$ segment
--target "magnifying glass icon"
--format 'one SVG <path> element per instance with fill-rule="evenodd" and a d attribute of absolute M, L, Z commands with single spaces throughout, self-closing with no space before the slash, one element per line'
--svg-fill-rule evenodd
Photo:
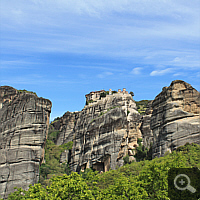
<path fill-rule="evenodd" d="M 177 189 L 180 190 L 186 190 L 186 189 L 193 193 L 197 192 L 196 191 L 196 189 L 190 185 L 190 178 L 185 174 L 180 174 L 176 176 L 174 180 L 174 184 Z M 179 187 L 177 184 L 177 180 L 178 180 L 179 177 L 185 177 L 187 180 L 187 185 L 184 187 Z M 184 179 L 180 179 L 180 181 L 178 181 L 179 184 L 180 182 L 180 185 L 184 185 L 185 182 Z"/>

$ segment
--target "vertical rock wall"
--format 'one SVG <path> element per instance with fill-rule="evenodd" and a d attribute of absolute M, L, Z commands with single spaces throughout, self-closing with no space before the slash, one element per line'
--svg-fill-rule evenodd
<path fill-rule="evenodd" d="M 140 129 L 142 134 L 143 144 L 143 145 L 149 149 L 152 144 L 153 146 L 153 133 L 150 127 L 150 123 L 153 110 L 152 109 L 152 101 L 150 101 L 147 106 L 147 108 L 145 112 L 145 115 L 143 115 L 141 120 L 142 122 Z"/>
<path fill-rule="evenodd" d="M 48 134 L 49 118 L 51 110 L 51 103 L 49 100 L 42 98 L 38 98 L 36 94 L 24 92 L 20 92 L 13 88 L 8 86 L 2 86 L 0 89 L 0 159 L 0 197 L 6 198 L 9 193 L 14 191 L 13 187 L 21 187 L 26 190 L 30 184 L 38 183 L 39 175 L 39 164 L 43 161 L 44 157 L 44 145 Z"/>
<path fill-rule="evenodd" d="M 183 145 L 188 142 L 190 143 L 194 142 L 195 143 L 200 144 L 200 93 L 189 84 L 183 81 L 179 80 L 174 80 L 169 87 L 164 87 L 161 93 L 157 95 L 152 104 L 153 112 L 151 118 L 151 127 L 153 134 L 154 139 L 153 150 L 153 157 L 157 156 L 158 157 L 163 156 L 166 151 L 171 151 L 175 149 L 179 146 Z"/>
<path fill-rule="evenodd" d="M 65 113 L 61 119 L 55 125 L 56 127 L 59 123 L 60 134 L 57 140 L 57 145 L 60 145 L 69 141 L 73 141 L 73 147 L 71 156 L 70 167 L 73 171 L 79 171 L 89 167 L 92 167 L 100 171 L 106 171 L 110 169 L 115 169 L 117 165 L 120 166 L 123 164 L 123 157 L 128 154 L 133 159 L 134 152 L 132 151 L 137 145 L 137 138 L 141 138 L 140 125 L 140 115 L 137 111 L 136 105 L 131 95 L 129 94 L 117 94 L 109 95 L 102 99 L 85 106 L 83 110 L 79 112 L 70 113 L 70 112 Z"/>

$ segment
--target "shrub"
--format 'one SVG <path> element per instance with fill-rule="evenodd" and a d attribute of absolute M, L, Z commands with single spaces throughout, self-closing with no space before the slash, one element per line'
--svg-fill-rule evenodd
<path fill-rule="evenodd" d="M 29 93 L 37 95 L 36 96 L 38 95 L 34 92 L 30 91 L 28 91 L 24 89 L 25 90 L 18 90 L 19 93 Z"/>
<path fill-rule="evenodd" d="M 183 168 L 200 167 L 200 146 L 196 144 L 187 144 L 181 147 L 164 157 L 154 159 L 150 161 L 147 160 L 138 162 L 134 162 L 128 165 L 124 165 L 116 170 L 110 170 L 107 172 L 100 174 L 90 169 L 86 170 L 83 174 L 80 175 L 74 172 L 68 175 L 53 177 L 49 180 L 49 186 L 44 187 L 40 184 L 30 185 L 28 191 L 19 188 L 13 193 L 9 194 L 8 200 L 26 200 L 31 199 L 50 200 L 87 199 L 110 200 L 117 199 L 115 200 L 126 199 L 142 200 L 149 199 L 160 199 L 165 200 L 169 199 L 168 192 L 168 170 L 171 168 Z M 128 161 L 128 156 L 125 156 L 124 160 Z"/>
<path fill-rule="evenodd" d="M 100 99 L 106 97 L 107 93 L 106 95 L 106 92 L 102 92 L 101 94 L 100 92 Z"/>
<path fill-rule="evenodd" d="M 125 155 L 127 156 L 123 157 L 124 163 L 124 165 L 129 163 L 129 155 Z"/>

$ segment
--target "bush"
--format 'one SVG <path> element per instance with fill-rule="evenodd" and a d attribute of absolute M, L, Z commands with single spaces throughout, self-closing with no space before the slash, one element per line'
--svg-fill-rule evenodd
<path fill-rule="evenodd" d="M 102 92 L 101 94 L 100 92 L 100 99 L 106 97 L 107 93 L 106 95 L 106 92 Z"/>
<path fill-rule="evenodd" d="M 129 155 L 125 155 L 127 156 L 123 157 L 124 163 L 124 165 L 129 163 Z"/>
<path fill-rule="evenodd" d="M 29 93 L 37 95 L 36 96 L 38 95 L 34 92 L 30 91 L 28 91 L 24 89 L 25 90 L 18 90 L 19 93 Z"/>
<path fill-rule="evenodd" d="M 114 199 L 118 200 L 125 199 L 143 200 L 150 199 L 160 199 L 165 200 L 169 199 L 168 194 L 168 170 L 171 168 L 183 168 L 200 167 L 200 146 L 196 144 L 187 144 L 181 147 L 164 157 L 154 159 L 150 161 L 147 160 L 138 162 L 134 162 L 128 165 L 125 165 L 116 170 L 111 170 L 102 174 L 100 174 L 90 169 L 80 175 L 74 172 L 69 175 L 57 176 L 52 177 L 49 182 L 49 186 L 44 187 L 40 184 L 30 185 L 28 192 L 19 188 L 13 193 L 9 194 L 8 200 L 26 200 L 30 199 L 53 200 L 66 200 L 70 199 L 74 200 L 83 199 L 113 200 Z"/>
<path fill-rule="evenodd" d="M 48 138 L 48 140 L 52 141 L 52 142 L 56 143 L 56 141 L 58 138 L 60 131 L 56 131 L 52 130 L 54 131 L 49 131 Z"/>
<path fill-rule="evenodd" d="M 135 157 L 137 162 L 145 160 L 151 160 L 152 158 L 152 144 L 151 144 L 149 149 L 145 148 L 144 144 L 143 146 L 142 143 L 142 138 L 138 138 L 137 141 L 137 142 L 139 145 L 136 149 L 136 154 L 133 156 Z"/>
<path fill-rule="evenodd" d="M 48 185 L 49 183 L 49 181 L 45 179 L 47 179 L 49 175 L 56 175 L 69 174 L 71 173 L 69 167 L 68 163 L 60 163 L 60 159 L 61 153 L 65 151 L 66 150 L 71 150 L 73 145 L 73 142 L 71 141 L 67 143 L 60 145 L 55 145 L 53 141 L 49 140 L 46 141 L 45 154 L 45 163 L 41 164 L 40 169 L 40 178 L 39 182 L 43 185 Z"/>
<path fill-rule="evenodd" d="M 148 103 L 152 100 L 142 100 L 140 101 L 135 101 L 138 111 L 141 115 L 144 115 L 147 108 Z"/>

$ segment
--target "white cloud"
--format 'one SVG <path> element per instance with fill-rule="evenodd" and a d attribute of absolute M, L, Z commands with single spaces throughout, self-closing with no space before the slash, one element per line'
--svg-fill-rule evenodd
<path fill-rule="evenodd" d="M 138 67 L 134 68 L 131 72 L 131 74 L 132 74 L 136 75 L 141 74 L 142 67 Z"/>
<path fill-rule="evenodd" d="M 96 1 L 90 0 L 42 0 L 22 0 L 18 1 L 11 0 L 7 1 L 0 1 L 0 14 L 2 31 L 1 48 L 3 53 L 9 55 L 13 52 L 27 56 L 27 62 L 29 62 L 30 55 L 41 54 L 39 55 L 48 54 L 55 55 L 60 53 L 78 55 L 88 55 L 92 57 L 106 58 L 108 60 L 116 59 L 118 61 L 125 59 L 130 63 L 136 63 L 140 66 L 148 65 L 153 66 L 157 65 L 170 66 L 170 68 L 183 69 L 200 68 L 199 44 L 200 38 L 199 11 L 198 13 L 199 0 L 194 0 L 191 2 L 184 0 L 161 0 L 154 2 L 147 0 L 109 0 L 111 1 L 101 0 Z M 113 67 L 107 68 L 103 65 L 95 67 L 93 69 L 102 68 L 102 71 L 107 71 L 123 70 L 119 67 Z M 164 68 L 158 68 L 151 72 L 152 76 L 160 75 L 167 73 Z M 141 69 L 137 67 L 133 69 L 126 69 L 133 74 L 137 74 L 141 73 Z M 105 77 L 110 75 L 103 73 L 97 77 Z M 14 63 L 10 63 L 9 67 L 14 65 Z M 8 63 L 2 67 L 7 67 Z"/>
<path fill-rule="evenodd" d="M 177 58 L 174 58 L 173 62 L 180 62 L 181 60 L 181 58 L 179 57 L 175 57 Z"/>
<path fill-rule="evenodd" d="M 187 71 L 186 73 L 180 72 L 176 72 L 178 73 L 173 74 L 173 76 L 188 76 Z"/>
<path fill-rule="evenodd" d="M 102 73 L 97 75 L 98 78 L 105 78 L 114 74 L 111 72 L 104 72 Z"/>
<path fill-rule="evenodd" d="M 168 69 L 160 70 L 155 70 L 150 73 L 150 76 L 160 76 L 164 75 L 173 71 L 173 69 L 171 68 L 166 68 Z"/>

